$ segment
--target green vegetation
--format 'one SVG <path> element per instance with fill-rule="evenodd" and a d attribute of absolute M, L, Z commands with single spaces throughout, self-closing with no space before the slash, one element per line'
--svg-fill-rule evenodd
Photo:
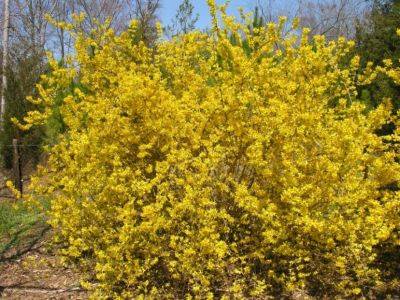
<path fill-rule="evenodd" d="M 5 114 L 4 131 L 0 133 L 0 161 L 7 170 L 12 167 L 12 139 L 18 138 L 21 145 L 21 154 L 24 159 L 23 164 L 32 159 L 37 162 L 41 152 L 40 147 L 43 137 L 43 130 L 39 127 L 29 131 L 20 131 L 11 121 L 11 117 L 22 118 L 29 111 L 33 109 L 34 105 L 26 100 L 26 96 L 32 94 L 34 95 L 35 87 L 39 80 L 40 74 L 44 72 L 40 65 L 43 64 L 41 56 L 31 57 L 20 60 L 18 64 L 9 69 L 7 73 L 8 81 L 8 86 L 5 95 L 7 104 Z"/>
<path fill-rule="evenodd" d="M 391 60 L 394 66 L 400 66 L 399 62 L 400 56 L 400 37 L 396 34 L 396 30 L 400 27 L 400 0 L 375 0 L 370 15 L 365 24 L 360 24 L 357 29 L 357 33 L 355 39 L 357 47 L 357 51 L 361 58 L 361 63 L 364 67 L 370 62 L 381 66 L 383 60 Z M 361 97 L 369 107 L 377 107 L 385 97 L 392 98 L 394 112 L 400 108 L 400 88 L 394 84 L 387 76 L 379 75 L 376 81 L 361 91 Z"/>
<path fill-rule="evenodd" d="M 43 217 L 39 212 L 28 207 L 24 202 L 16 201 L 0 200 L 0 262 L 19 255 L 32 248 L 45 232 L 48 228 Z"/>

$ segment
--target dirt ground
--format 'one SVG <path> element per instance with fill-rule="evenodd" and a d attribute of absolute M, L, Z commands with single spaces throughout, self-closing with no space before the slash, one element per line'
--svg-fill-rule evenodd
<path fill-rule="evenodd" d="M 19 244 L 17 249 L 11 249 L 4 255 L 0 255 L 0 299 L 87 299 L 89 294 L 80 287 L 78 274 L 72 270 L 62 267 L 54 252 L 49 245 L 51 238 L 51 232 L 48 226 L 42 223 L 38 223 L 29 236 L 25 237 L 23 242 Z M 10 178 L 10 173 L 0 169 L 0 201 L 10 201 L 11 194 L 4 188 L 6 180 Z"/>
<path fill-rule="evenodd" d="M 87 293 L 80 287 L 78 274 L 72 270 L 62 267 L 55 255 L 50 252 L 47 245 L 50 233 L 46 232 L 39 242 L 25 244 L 23 249 L 19 249 L 18 253 L 11 254 L 8 258 L 3 259 L 0 263 L 0 299 L 87 299 Z"/>

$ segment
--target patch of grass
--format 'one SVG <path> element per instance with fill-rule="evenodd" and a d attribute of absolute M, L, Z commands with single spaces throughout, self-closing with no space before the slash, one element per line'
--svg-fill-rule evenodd
<path fill-rule="evenodd" d="M 22 201 L 10 201 L 0 200 L 0 261 L 6 259 L 7 257 L 14 256 L 22 251 L 20 250 L 33 241 L 37 240 L 38 236 L 42 234 L 40 230 L 46 227 L 43 215 L 28 206 Z"/>

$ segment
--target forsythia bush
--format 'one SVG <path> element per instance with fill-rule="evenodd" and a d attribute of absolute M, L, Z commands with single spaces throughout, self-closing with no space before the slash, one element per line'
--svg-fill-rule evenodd
<path fill-rule="evenodd" d="M 379 71 L 400 84 L 400 74 L 387 60 L 381 68 L 359 69 L 359 58 L 349 55 L 354 44 L 343 39 L 327 43 L 322 35 L 309 42 L 307 29 L 299 37 L 295 30 L 284 36 L 285 22 L 251 30 L 223 12 L 218 18 L 214 3 L 209 0 L 214 20 L 212 34 L 193 32 L 169 41 L 160 42 L 155 50 L 134 41 L 136 23 L 118 37 L 110 30 L 100 29 L 88 38 L 78 32 L 76 36 L 76 54 L 64 68 L 52 62 L 53 74 L 43 78 L 38 99 L 29 99 L 42 109 L 30 113 L 20 126 L 26 129 L 49 118 L 55 95 L 79 79 L 81 87 L 65 98 L 60 109 L 67 131 L 49 151 L 48 163 L 33 181 L 34 196 L 51 198 L 50 222 L 56 230 L 56 240 L 64 244 L 63 255 L 87 271 L 87 286 L 93 289 L 95 298 L 130 298 L 137 297 L 174 298 L 227 298 L 260 297 L 304 291 L 312 295 L 364 295 L 380 284 L 380 271 L 376 263 L 376 248 L 381 242 L 398 246 L 399 192 L 400 166 L 397 162 L 399 135 L 381 136 L 376 133 L 384 124 L 398 121 L 391 113 L 390 100 L 369 113 L 357 100 L 357 87 L 372 82 Z"/>

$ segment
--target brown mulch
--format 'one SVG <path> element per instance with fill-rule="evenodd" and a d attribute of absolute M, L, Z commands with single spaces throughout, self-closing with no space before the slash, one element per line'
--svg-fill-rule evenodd
<path fill-rule="evenodd" d="M 36 241 L 34 245 L 30 244 L 28 248 L 15 250 L 13 254 L 0 260 L 0 299 L 88 299 L 88 293 L 80 287 L 79 278 L 79 274 L 75 271 L 71 269 L 63 267 L 58 258 L 49 247 L 47 242 L 51 234 L 47 232 L 40 241 Z"/>
<path fill-rule="evenodd" d="M 50 245 L 51 235 L 50 227 L 39 223 L 33 226 L 31 235 L 27 236 L 23 242 L 19 244 L 17 249 L 10 249 L 5 253 L 0 253 L 0 299 L 88 299 L 88 293 L 80 287 L 79 273 L 69 268 L 63 267 Z M 5 186 L 6 180 L 12 179 L 12 174 L 11 170 L 0 169 L 0 201 L 14 201 L 11 194 Z M 29 181 L 29 176 L 33 171 L 33 167 L 26 167 L 23 172 L 24 176 L 24 185 L 26 188 Z"/>

